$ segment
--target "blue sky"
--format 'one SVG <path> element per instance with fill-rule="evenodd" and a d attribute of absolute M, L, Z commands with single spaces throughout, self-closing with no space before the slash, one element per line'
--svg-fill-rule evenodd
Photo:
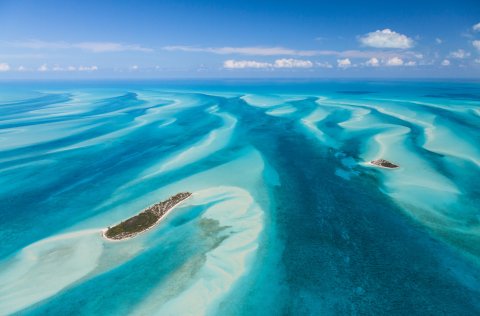
<path fill-rule="evenodd" d="M 106 78 L 303 77 L 333 78 L 338 77 L 480 77 L 480 2 L 466 0 L 448 1 L 288 1 L 203 1 L 199 0 L 153 1 L 0 1 L 0 78 Z"/>

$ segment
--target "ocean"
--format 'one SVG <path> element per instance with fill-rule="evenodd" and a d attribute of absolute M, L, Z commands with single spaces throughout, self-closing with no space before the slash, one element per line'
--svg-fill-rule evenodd
<path fill-rule="evenodd" d="M 225 80 L 195 81 L 181 81 L 3 82 L 0 87 L 0 315 L 437 315 L 480 315 L 480 83 L 455 81 L 393 81 Z M 113 242 L 103 238 L 101 231 L 181 191 L 194 193 L 154 228 L 129 240 Z M 382 158 L 399 165 L 396 170 L 374 167 L 368 162 Z"/>

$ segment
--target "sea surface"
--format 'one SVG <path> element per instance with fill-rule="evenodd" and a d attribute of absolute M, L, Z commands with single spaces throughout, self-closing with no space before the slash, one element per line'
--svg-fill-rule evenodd
<path fill-rule="evenodd" d="M 436 315 L 480 315 L 480 82 L 249 80 L 199 81 L 141 82 L 4 82 L 0 84 L 0 315 Z M 111 226 L 172 195 L 189 190 L 194 195 L 170 213 L 158 226 L 132 239 L 114 242 L 103 239 L 101 229 Z M 367 162 L 381 157 L 400 165 L 395 171 L 374 167 Z"/>

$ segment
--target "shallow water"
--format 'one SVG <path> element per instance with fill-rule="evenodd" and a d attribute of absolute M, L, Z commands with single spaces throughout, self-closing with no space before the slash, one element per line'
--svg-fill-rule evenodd
<path fill-rule="evenodd" d="M 234 81 L 200 82 L 13 83 L 0 86 L 0 315 L 65 315 L 359 315 L 386 314 L 393 315 L 472 315 L 480 313 L 480 132 L 479 83 L 445 82 L 384 82 Z M 113 243 L 103 239 L 100 230 L 182 190 L 195 194 L 155 228 L 131 240 Z M 397 170 L 378 169 L 367 162 L 382 157 L 401 166 Z"/>

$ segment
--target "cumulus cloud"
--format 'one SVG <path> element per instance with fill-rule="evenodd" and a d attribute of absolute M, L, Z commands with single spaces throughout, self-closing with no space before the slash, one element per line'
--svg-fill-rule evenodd
<path fill-rule="evenodd" d="M 373 57 L 367 61 L 366 64 L 368 66 L 374 67 L 378 67 L 380 64 L 380 60 L 379 62 L 378 58 Z"/>
<path fill-rule="evenodd" d="M 392 57 L 387 60 L 385 64 L 388 66 L 400 66 L 404 65 L 404 61 L 401 58 L 397 57 Z"/>
<path fill-rule="evenodd" d="M 281 47 L 204 47 L 182 46 L 166 46 L 162 49 L 169 51 L 199 52 L 211 53 L 223 55 L 232 54 L 246 55 L 269 56 L 287 55 L 294 56 L 312 56 L 316 54 L 316 52 L 311 50 L 298 50 Z"/>
<path fill-rule="evenodd" d="M 444 59 L 441 63 L 442 66 L 449 66 L 450 65 L 450 61 L 448 59 Z"/>
<path fill-rule="evenodd" d="M 480 22 L 472 26 L 473 31 L 477 31 L 476 32 L 480 31 Z"/>
<path fill-rule="evenodd" d="M 472 44 L 476 49 L 480 51 L 480 40 L 474 40 L 472 43 Z"/>
<path fill-rule="evenodd" d="M 6 72 L 10 70 L 10 65 L 7 63 L 0 63 L 0 72 Z"/>
<path fill-rule="evenodd" d="M 37 70 L 41 72 L 43 72 L 48 71 L 48 67 L 47 64 L 44 64 L 40 66 Z"/>
<path fill-rule="evenodd" d="M 414 43 L 413 39 L 410 38 L 405 35 L 396 32 L 389 29 L 385 29 L 383 30 L 379 30 L 372 32 L 366 34 L 359 39 L 362 44 L 366 46 L 378 48 L 390 48 L 407 49 L 413 47 Z"/>
<path fill-rule="evenodd" d="M 295 59 L 289 58 L 291 59 L 277 59 L 274 64 L 273 66 L 276 68 L 309 68 L 313 67 L 313 63 L 312 62 L 308 60 L 303 60 Z"/>
<path fill-rule="evenodd" d="M 352 64 L 349 58 L 344 58 L 346 59 L 338 59 L 337 62 L 337 66 L 340 68 L 344 68 L 342 69 L 348 68 L 352 66 Z"/>
<path fill-rule="evenodd" d="M 97 71 L 98 69 L 98 67 L 94 65 L 95 66 L 80 66 L 78 67 L 78 71 Z"/>
<path fill-rule="evenodd" d="M 17 70 L 21 72 L 25 71 L 28 69 L 22 65 L 18 67 Z"/>
<path fill-rule="evenodd" d="M 77 67 L 73 66 L 62 67 L 64 66 L 55 65 L 49 68 L 47 64 L 42 64 L 37 70 L 37 71 L 44 72 L 48 71 L 59 72 L 64 72 L 83 71 L 81 72 L 97 71 L 98 67 L 94 65 L 92 66 L 81 66 Z M 19 71 L 23 71 L 27 69 L 22 66 L 21 65 L 22 69 L 18 69 Z"/>
<path fill-rule="evenodd" d="M 277 59 L 272 63 L 266 62 L 262 62 L 251 60 L 226 60 L 223 65 L 225 69 L 237 69 L 254 68 L 258 69 L 265 68 L 310 68 L 314 66 L 312 62 L 308 60 L 294 59 L 290 58 L 288 59 L 285 58 L 281 59 Z"/>
<path fill-rule="evenodd" d="M 316 65 L 317 66 L 321 68 L 325 68 L 330 69 L 334 67 L 329 63 L 327 62 L 317 62 L 315 63 Z"/>
<path fill-rule="evenodd" d="M 153 51 L 152 49 L 143 47 L 139 45 L 135 44 L 127 44 L 111 42 L 80 42 L 76 43 L 62 42 L 53 42 L 37 40 L 31 40 L 27 41 L 10 42 L 10 46 L 18 47 L 34 49 L 50 49 L 54 50 L 65 49 L 79 49 L 95 53 L 112 52 L 130 51 L 149 52 Z"/>
<path fill-rule="evenodd" d="M 460 59 L 464 59 L 470 57 L 470 53 L 462 49 L 458 49 L 458 50 L 452 52 L 448 55 L 452 58 Z"/>
<path fill-rule="evenodd" d="M 374 57 L 368 60 L 364 63 L 361 65 L 373 67 L 388 66 L 405 66 L 410 67 L 417 66 L 417 61 L 413 60 L 406 61 L 400 57 L 398 56 L 392 56 L 394 57 L 385 58 L 381 58 L 381 59 Z"/>
<path fill-rule="evenodd" d="M 264 62 L 253 61 L 249 60 L 238 60 L 240 61 L 234 60 L 226 60 L 223 65 L 225 69 L 234 69 L 255 68 L 271 68 L 272 64 Z"/>
<path fill-rule="evenodd" d="M 436 38 L 435 41 L 437 44 L 442 44 L 443 42 L 444 41 L 440 38 Z"/>

